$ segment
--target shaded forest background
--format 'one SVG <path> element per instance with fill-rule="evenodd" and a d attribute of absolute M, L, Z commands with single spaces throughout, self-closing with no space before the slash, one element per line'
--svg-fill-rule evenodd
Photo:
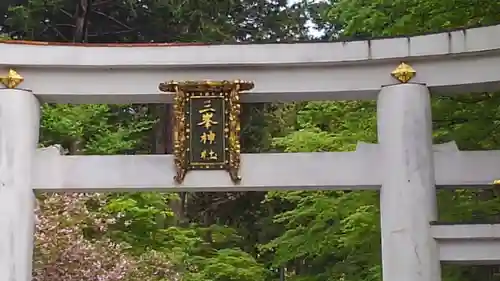
<path fill-rule="evenodd" d="M 34 271 L 34 281 L 86 280 L 91 281 L 169 281 L 178 280 L 201 281 L 261 281 L 285 279 L 291 281 L 369 281 L 381 279 L 378 193 L 374 192 L 310 191 L 286 192 L 69 194 L 38 194 L 39 202 Z M 357 39 L 380 36 L 409 35 L 500 23 L 500 2 L 489 0 L 333 0 L 317 3 L 301 1 L 291 5 L 282 0 L 1 0 L 0 5 L 2 38 L 66 42 L 176 42 L 251 43 Z M 243 144 L 245 152 L 345 151 L 353 149 L 357 141 L 376 142 L 375 102 L 338 101 L 283 104 L 245 104 L 243 110 Z M 41 131 L 41 145 L 62 144 L 68 154 L 122 154 L 169 153 L 169 105 L 52 105 L 44 104 Z M 500 95 L 493 93 L 460 96 L 433 98 L 434 143 L 455 140 L 461 149 L 500 149 Z M 439 192 L 440 219 L 444 221 L 499 221 L 500 200 L 495 190 Z M 499 266 L 470 267 L 444 266 L 443 281 L 500 280 Z M 308 22 L 323 32 L 320 38 L 313 38 L 305 27 Z"/>

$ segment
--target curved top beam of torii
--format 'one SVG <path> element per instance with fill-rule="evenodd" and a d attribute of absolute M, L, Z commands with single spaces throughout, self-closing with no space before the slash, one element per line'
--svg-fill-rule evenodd
<path fill-rule="evenodd" d="M 243 102 L 260 102 L 339 99 L 374 99 L 381 86 L 397 82 L 389 75 L 401 61 L 409 63 L 418 74 L 411 82 L 424 83 L 435 93 L 446 94 L 500 90 L 500 35 L 500 25 L 420 36 L 359 41 L 322 43 L 244 44 L 228 45 L 176 44 L 66 44 L 35 42 L 7 41 L 0 43 L 0 67 L 4 73 L 11 67 L 26 79 L 19 87 L 32 90 L 42 101 L 64 103 L 170 103 L 173 95 L 162 93 L 158 90 L 158 84 L 167 80 L 227 80 L 240 79 L 255 82 L 255 89 L 241 97 Z"/>

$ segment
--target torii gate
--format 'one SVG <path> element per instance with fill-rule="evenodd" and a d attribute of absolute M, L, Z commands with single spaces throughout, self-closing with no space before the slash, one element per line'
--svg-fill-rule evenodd
<path fill-rule="evenodd" d="M 31 272 L 34 218 L 34 191 L 88 192 L 161 190 L 166 191 L 230 191 L 306 189 L 381 189 L 382 264 L 384 281 L 440 281 L 440 262 L 483 263 L 500 262 L 500 225 L 432 225 L 437 218 L 435 188 L 483 187 L 491 184 L 499 174 L 500 151 L 482 151 L 460 152 L 453 143 L 432 146 L 429 90 L 436 94 L 448 94 L 500 90 L 500 25 L 431 35 L 352 42 L 254 45 L 212 45 L 170 46 L 166 44 L 126 45 L 71 45 L 25 42 L 5 42 L 1 44 L 4 88 L 0 89 L 0 244 L 0 281 L 27 281 L 31 279 Z M 165 80 L 194 80 L 207 78 L 217 80 L 243 79 L 255 82 L 255 89 L 241 95 L 241 102 L 260 102 L 353 99 L 378 99 L 378 144 L 361 144 L 355 152 L 303 153 L 241 155 L 241 181 L 235 184 L 223 170 L 190 171 L 183 180 L 173 180 L 180 168 L 174 165 L 174 155 L 116 156 L 61 156 L 57 148 L 37 149 L 39 122 L 39 102 L 68 103 L 172 103 L 179 93 L 162 93 L 157 86 Z"/>

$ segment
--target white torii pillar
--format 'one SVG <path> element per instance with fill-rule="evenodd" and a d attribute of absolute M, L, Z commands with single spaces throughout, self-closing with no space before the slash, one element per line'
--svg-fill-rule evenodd
<path fill-rule="evenodd" d="M 32 259 L 33 247 L 35 198 L 32 188 L 32 168 L 39 135 L 39 103 L 37 99 L 30 91 L 6 88 L 0 90 L 0 281 L 31 281 L 32 275 Z"/>
<path fill-rule="evenodd" d="M 432 142 L 432 124 L 429 91 L 425 85 L 408 83 L 383 87 L 379 95 L 377 109 L 378 137 L 383 166 L 383 172 L 382 185 L 380 193 L 383 281 L 441 281 L 440 262 L 437 244 L 432 235 L 429 222 L 437 220 L 437 209 Z"/>

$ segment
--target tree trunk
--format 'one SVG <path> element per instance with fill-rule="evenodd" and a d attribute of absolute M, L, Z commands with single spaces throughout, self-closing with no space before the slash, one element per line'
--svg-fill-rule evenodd
<path fill-rule="evenodd" d="M 173 150 L 172 135 L 172 131 L 171 131 L 173 124 L 172 119 L 173 121 L 172 111 L 171 105 L 165 104 L 159 104 L 157 105 L 153 105 L 153 115 L 157 118 L 157 122 L 154 127 L 153 150 L 154 154 L 171 154 Z M 176 217 L 178 222 L 184 222 L 186 219 L 186 194 L 187 193 L 183 192 L 178 193 L 179 200 L 171 200 L 169 205 Z"/>
<path fill-rule="evenodd" d="M 87 41 L 87 34 L 88 20 L 92 4 L 92 0 L 80 0 L 76 8 L 75 17 L 75 21 L 74 42 L 78 42 L 82 43 Z"/>

